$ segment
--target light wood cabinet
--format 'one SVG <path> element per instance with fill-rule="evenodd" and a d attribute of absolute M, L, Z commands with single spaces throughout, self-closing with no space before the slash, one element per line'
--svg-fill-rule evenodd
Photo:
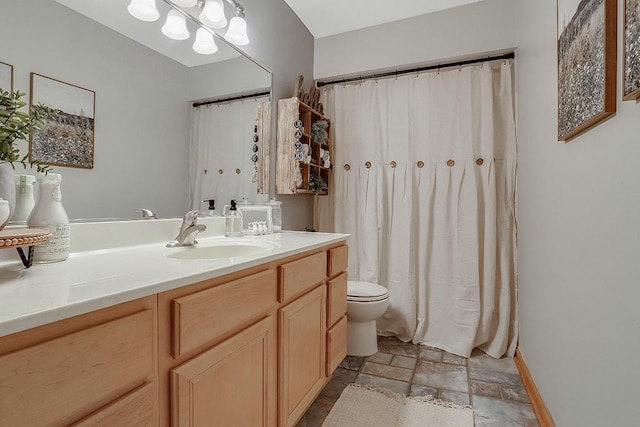
<path fill-rule="evenodd" d="M 346 266 L 341 259 L 346 257 L 346 245 L 338 243 L 162 293 L 0 338 L 0 426 L 115 426 L 123 425 L 162 426 L 289 427 L 295 424 L 317 396 L 345 354 Z"/>
<path fill-rule="evenodd" d="M 87 425 L 107 425 L 118 420 L 141 420 L 148 425 L 158 425 L 157 366 L 157 348 L 155 296 L 144 299 L 47 325 L 20 333 L 0 338 L 0 391 L 0 425 L 15 426 L 46 425 L 50 426 Z"/>
<path fill-rule="evenodd" d="M 334 153 L 330 119 L 300 101 L 297 97 L 278 100 L 277 156 L 276 163 L 276 194 L 317 194 L 324 195 L 328 194 L 331 184 L 331 166 L 326 167 L 322 154 L 327 152 L 331 162 Z M 328 136 L 325 141 L 314 140 L 311 131 L 313 124 L 321 121 L 327 122 L 326 132 Z M 323 189 L 313 190 L 312 181 L 314 177 L 320 178 L 327 186 Z M 296 184 L 296 176 L 300 177 Z M 298 158 L 295 153 L 299 153 Z"/>
<path fill-rule="evenodd" d="M 172 425 L 181 427 L 194 426 L 275 427 L 277 422 L 276 405 L 276 342 L 277 338 L 275 316 L 266 318 L 171 371 Z"/>
<path fill-rule="evenodd" d="M 281 426 L 289 427 L 295 424 L 315 398 L 326 382 L 325 367 L 326 341 L 326 290 L 325 286 L 319 286 L 312 291 L 280 309 L 280 402 Z"/>

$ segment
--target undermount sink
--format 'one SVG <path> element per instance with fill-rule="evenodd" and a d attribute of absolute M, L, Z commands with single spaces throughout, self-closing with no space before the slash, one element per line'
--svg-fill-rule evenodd
<path fill-rule="evenodd" d="M 214 242 L 209 242 L 172 249 L 167 256 L 170 258 L 179 259 L 195 260 L 233 258 L 247 256 L 251 256 L 264 254 L 277 247 L 278 243 L 266 241 L 244 240 L 221 240 Z"/>

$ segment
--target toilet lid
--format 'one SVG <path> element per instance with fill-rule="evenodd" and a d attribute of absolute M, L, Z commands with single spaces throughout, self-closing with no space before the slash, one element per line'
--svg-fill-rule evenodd
<path fill-rule="evenodd" d="M 347 294 L 348 294 L 347 299 L 350 301 L 360 301 L 364 302 L 369 301 L 379 301 L 388 298 L 388 290 L 382 286 L 373 283 L 360 281 L 348 281 Z"/>

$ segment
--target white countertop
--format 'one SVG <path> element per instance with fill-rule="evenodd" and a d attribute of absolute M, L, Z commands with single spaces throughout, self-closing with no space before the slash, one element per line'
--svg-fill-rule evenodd
<path fill-rule="evenodd" d="M 48 264 L 35 264 L 27 270 L 19 260 L 0 262 L 0 336 L 6 335 L 92 311 L 223 275 L 344 240 L 349 236 L 344 234 L 301 232 L 284 232 L 269 235 L 241 238 L 275 242 L 274 247 L 265 253 L 234 258 L 199 260 L 189 260 L 173 259 L 168 257 L 175 249 L 165 247 L 165 242 L 157 242 L 140 245 L 97 250 L 90 250 L 72 253 L 66 261 Z M 197 238 L 202 247 L 226 238 L 218 236 Z"/>

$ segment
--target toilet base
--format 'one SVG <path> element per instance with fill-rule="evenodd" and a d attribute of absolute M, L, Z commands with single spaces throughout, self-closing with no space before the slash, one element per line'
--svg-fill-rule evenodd
<path fill-rule="evenodd" d="M 352 356 L 369 356 L 378 352 L 377 340 L 376 321 L 374 320 L 363 322 L 352 322 L 347 320 L 347 355 Z"/>

